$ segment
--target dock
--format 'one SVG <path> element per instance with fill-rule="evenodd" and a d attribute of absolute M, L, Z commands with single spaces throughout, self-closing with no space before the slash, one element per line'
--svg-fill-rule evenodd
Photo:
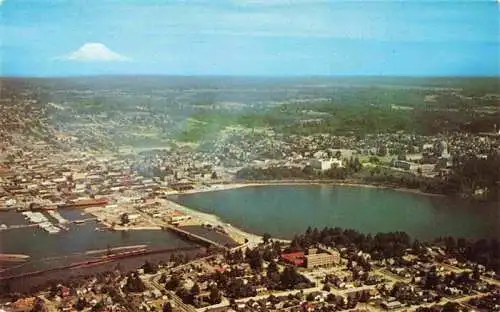
<path fill-rule="evenodd" d="M 76 220 L 68 221 L 69 223 L 78 224 L 82 224 L 86 222 L 97 221 L 98 221 L 98 218 L 96 217 L 91 217 L 87 218 L 81 219 Z"/>
<path fill-rule="evenodd" d="M 37 224 L 30 224 L 12 225 L 7 226 L 9 225 L 2 224 L 1 226 L 0 224 L 0 231 L 14 229 L 29 228 L 33 227 L 37 227 L 39 225 Z"/>
<path fill-rule="evenodd" d="M 38 226 L 46 231 L 51 234 L 55 234 L 59 233 L 61 229 L 60 228 L 53 225 L 42 213 L 38 212 L 24 211 L 26 212 L 22 212 L 22 213 L 29 222 L 38 225 Z"/>
<path fill-rule="evenodd" d="M 12 225 L 0 224 L 0 231 L 14 230 L 17 229 L 28 228 L 39 227 L 45 230 L 47 229 L 43 227 L 46 226 L 45 222 L 41 221 L 43 222 L 36 222 L 28 224 L 20 224 Z M 65 221 L 59 223 L 58 226 L 59 227 L 63 229 L 68 230 L 68 225 L 71 224 L 82 224 L 88 222 L 99 221 L 94 217 L 89 217 L 91 218 L 87 218 L 76 220 L 72 220 L 72 221 L 64 219 Z M 58 233 L 58 231 L 53 229 L 58 227 L 51 224 L 50 224 L 52 232 L 46 230 L 50 233 Z M 27 218 L 27 219 L 31 221 L 32 220 Z"/>
<path fill-rule="evenodd" d="M 64 224 L 68 223 L 68 220 L 61 216 L 59 212 L 55 210 L 51 210 L 46 212 L 52 217 L 57 220 L 59 224 Z"/>

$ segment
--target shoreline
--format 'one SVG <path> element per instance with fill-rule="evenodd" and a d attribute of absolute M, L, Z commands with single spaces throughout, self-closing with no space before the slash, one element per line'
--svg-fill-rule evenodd
<path fill-rule="evenodd" d="M 248 242 L 248 243 L 253 245 L 258 244 L 262 242 L 262 236 L 252 233 L 247 232 L 226 222 L 216 215 L 199 211 L 193 208 L 188 207 L 180 204 L 171 200 L 167 200 L 166 204 L 175 209 L 183 212 L 190 215 L 195 218 L 203 222 L 209 223 L 214 226 L 220 226 L 226 231 L 227 235 L 240 244 L 245 244 L 245 238 Z M 281 241 L 288 242 L 287 240 L 275 239 Z"/>
<path fill-rule="evenodd" d="M 432 194 L 423 192 L 419 190 L 415 190 L 406 188 L 397 188 L 389 186 L 356 183 L 350 182 L 345 182 L 322 180 L 271 180 L 267 181 L 253 181 L 213 184 L 209 187 L 197 188 L 185 191 L 170 192 L 168 195 L 186 195 L 210 192 L 224 191 L 229 190 L 249 187 L 262 186 L 285 185 L 325 185 L 349 187 L 357 187 L 377 189 L 386 189 L 413 194 L 434 197 L 446 197 L 446 195 L 440 194 Z M 181 211 L 201 221 L 209 223 L 213 225 L 222 227 L 232 239 L 243 245 L 246 238 L 249 244 L 255 245 L 262 242 L 262 236 L 257 234 L 245 231 L 226 222 L 218 215 L 204 212 L 183 205 L 169 199 L 165 202 L 173 208 Z M 290 243 L 290 240 L 271 237 L 272 240 L 286 243 Z"/>
<path fill-rule="evenodd" d="M 258 181 L 231 182 L 227 183 L 213 184 L 211 185 L 216 187 L 194 189 L 185 191 L 178 191 L 167 194 L 170 195 L 185 195 L 210 192 L 229 190 L 248 187 L 259 186 L 288 185 L 323 185 L 340 186 L 355 187 L 393 190 L 395 191 L 433 197 L 448 197 L 444 194 L 427 193 L 420 190 L 401 187 L 395 187 L 387 185 L 378 185 L 365 183 L 347 182 L 343 182 L 328 180 L 272 180 L 266 181 L 260 180 Z"/>

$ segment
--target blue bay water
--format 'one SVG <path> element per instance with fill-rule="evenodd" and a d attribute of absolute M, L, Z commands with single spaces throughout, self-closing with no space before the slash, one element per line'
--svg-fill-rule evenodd
<path fill-rule="evenodd" d="M 454 199 L 428 196 L 386 189 L 324 185 L 268 185 L 176 196 L 174 200 L 188 207 L 215 214 L 228 223 L 254 233 L 261 234 L 267 232 L 276 237 L 291 238 L 296 234 L 303 233 L 308 226 L 319 227 L 333 227 L 352 228 L 365 233 L 371 233 L 395 231 L 403 231 L 415 238 L 428 240 L 442 236 L 450 236 L 472 238 L 491 238 L 500 236 L 500 209 L 497 203 L 484 204 L 467 202 Z"/>

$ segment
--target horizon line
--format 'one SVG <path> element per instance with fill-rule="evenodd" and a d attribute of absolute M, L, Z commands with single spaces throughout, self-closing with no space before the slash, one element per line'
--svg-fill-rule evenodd
<path fill-rule="evenodd" d="M 281 78 L 279 79 L 288 78 L 493 78 L 500 79 L 500 75 L 437 75 L 400 75 L 396 74 L 392 75 L 362 74 L 347 74 L 331 75 L 309 74 L 285 75 L 268 75 L 238 74 L 95 74 L 87 75 L 58 75 L 48 76 L 16 75 L 0 75 L 0 79 L 60 79 L 83 78 L 92 78 L 135 77 L 169 77 L 173 78 L 177 77 L 182 78 Z"/>

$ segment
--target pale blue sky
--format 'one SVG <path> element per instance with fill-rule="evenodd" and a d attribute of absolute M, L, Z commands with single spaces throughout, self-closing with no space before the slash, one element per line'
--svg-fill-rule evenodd
<path fill-rule="evenodd" d="M 1 29 L 1 75 L 42 76 L 115 74 L 218 75 L 270 75 L 275 76 L 298 75 L 499 75 L 499 4 L 494 1 L 377 1 L 279 0 L 92 0 L 4 0 L 0 7 Z"/>

